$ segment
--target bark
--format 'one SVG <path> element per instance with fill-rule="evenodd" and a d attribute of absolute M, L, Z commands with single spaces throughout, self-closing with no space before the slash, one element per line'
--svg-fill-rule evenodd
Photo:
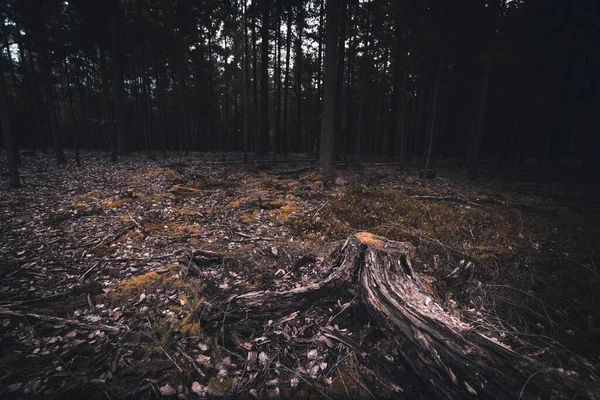
<path fill-rule="evenodd" d="M 9 175 L 9 183 L 11 187 L 17 187 L 21 186 L 18 168 L 18 164 L 15 152 L 15 142 L 11 128 L 8 106 L 8 98 L 7 89 L 4 77 L 3 57 L 0 53 L 0 117 L 1 127 L 3 134 L 3 140 L 5 149 L 7 153 L 7 159 Z"/>
<path fill-rule="evenodd" d="M 19 54 L 21 61 L 21 69 L 23 77 L 22 87 L 26 95 L 27 111 L 30 116 L 27 122 L 30 143 L 33 151 L 35 151 L 37 146 L 42 144 L 38 143 L 41 134 L 39 124 L 39 114 L 35 106 L 34 92 L 32 78 L 32 72 L 30 68 L 30 63 L 25 53 L 25 47 L 21 31 L 18 25 L 14 28 L 18 32 L 17 37 L 19 50 Z"/>
<path fill-rule="evenodd" d="M 46 142 L 45 137 L 43 134 L 43 125 L 44 125 L 41 107 L 42 102 L 41 97 L 39 81 L 36 72 L 35 64 L 32 53 L 31 34 L 26 36 L 27 56 L 27 68 L 30 72 L 31 82 L 31 90 L 32 102 L 34 113 L 36 132 L 39 145 L 43 153 L 46 154 Z"/>
<path fill-rule="evenodd" d="M 104 128 L 106 137 L 107 137 L 111 154 L 111 161 L 116 162 L 118 153 L 114 128 L 112 122 L 112 118 L 110 104 L 110 94 L 109 77 L 105 53 L 103 49 L 99 49 L 99 53 L 101 74 L 102 76 L 102 94 L 104 114 Z"/>
<path fill-rule="evenodd" d="M 251 6 L 252 12 L 251 16 L 252 20 L 252 43 L 253 83 L 253 128 L 254 132 L 253 139 L 253 148 L 256 153 L 257 147 L 259 140 L 259 126 L 258 121 L 259 117 L 258 108 L 258 69 L 257 65 L 258 61 L 257 48 L 256 17 L 257 0 L 252 0 L 252 4 Z"/>
<path fill-rule="evenodd" d="M 304 20 L 303 1 L 300 1 L 297 14 L 297 32 L 295 50 L 296 55 L 295 64 L 296 75 L 295 79 L 296 115 L 295 143 L 294 148 L 295 151 L 302 151 L 303 124 L 302 115 L 302 61 L 303 57 L 302 50 L 302 35 Z"/>
<path fill-rule="evenodd" d="M 324 80 L 323 109 L 321 135 L 320 140 L 319 163 L 319 169 L 321 173 L 327 174 L 331 172 L 333 167 L 335 123 L 335 114 L 337 71 L 337 44 L 339 19 L 339 0 L 327 0 L 326 33 L 325 67 Z"/>
<path fill-rule="evenodd" d="M 441 60 L 438 65 L 438 69 L 435 83 L 433 89 L 430 120 L 429 127 L 429 131 L 428 146 L 426 152 L 425 168 L 424 169 L 423 178 L 427 180 L 429 167 L 431 163 L 433 145 L 435 133 L 437 126 L 437 120 L 438 110 L 437 112 L 439 91 L 441 79 L 442 67 Z"/>
<path fill-rule="evenodd" d="M 281 109 L 282 105 L 281 103 L 282 99 L 281 68 L 281 24 L 282 10 L 280 5 L 278 5 L 277 22 L 276 41 L 277 45 L 276 54 L 276 69 L 275 74 L 276 88 L 276 92 L 275 96 L 276 100 L 275 131 L 273 147 L 274 153 L 280 153 L 281 149 Z"/>
<path fill-rule="evenodd" d="M 319 145 L 320 135 L 322 109 L 321 107 L 322 89 L 322 84 L 321 86 L 323 71 L 322 67 L 323 43 L 323 36 L 324 4 L 324 0 L 320 0 L 319 7 L 318 45 L 317 67 L 317 82 L 315 108 L 315 131 L 314 140 L 315 142 L 314 147 L 315 155 L 318 155 L 320 144 Z"/>
<path fill-rule="evenodd" d="M 373 388 L 376 399 L 395 397 L 393 386 L 407 383 L 398 381 L 402 368 L 409 368 L 420 384 L 430 392 L 427 398 L 470 399 L 476 396 L 489 399 L 524 398 L 538 397 L 543 398 L 570 397 L 578 393 L 585 394 L 585 389 L 575 383 L 569 375 L 521 356 L 506 346 L 488 338 L 460 319 L 456 313 L 450 314 L 426 291 L 412 268 L 411 261 L 415 251 L 412 244 L 392 241 L 363 232 L 348 238 L 344 245 L 327 260 L 332 272 L 323 281 L 282 292 L 258 291 L 232 296 L 225 300 L 228 309 L 237 310 L 227 314 L 227 318 L 270 319 L 286 316 L 295 311 L 305 310 L 316 302 L 322 305 L 336 301 L 343 292 L 357 293 L 361 305 L 385 337 L 394 343 L 400 359 L 379 363 L 374 370 L 374 380 L 380 384 Z M 366 358 L 377 358 L 377 354 L 365 355 Z M 469 271 L 468 265 L 462 271 Z"/>
<path fill-rule="evenodd" d="M 288 107 L 289 89 L 290 56 L 291 48 L 291 34 L 292 18 L 292 14 L 291 10 L 288 10 L 288 15 L 286 33 L 286 64 L 284 86 L 284 95 L 283 118 L 283 126 L 281 138 L 281 147 L 280 151 L 283 155 L 287 155 L 288 145 L 287 147 L 288 129 L 288 115 L 289 111 Z"/>
<path fill-rule="evenodd" d="M 66 159 L 63 151 L 57 119 L 56 112 L 56 108 L 54 96 L 53 79 L 51 69 L 46 39 L 42 39 L 41 59 L 43 71 L 44 89 L 46 98 L 45 101 L 48 113 L 51 133 L 53 141 L 54 152 L 58 163 L 61 164 L 66 163 Z"/>
<path fill-rule="evenodd" d="M 478 109 L 473 137 L 471 145 L 469 172 L 469 179 L 476 179 L 479 174 L 480 148 L 483 132 L 487 107 L 487 100 L 489 89 L 489 71 L 486 65 L 481 78 L 481 87 L 479 99 Z"/>
<path fill-rule="evenodd" d="M 260 139 L 257 145 L 257 154 L 264 155 L 268 153 L 269 145 L 269 78 L 268 74 L 269 48 L 269 0 L 262 0 L 262 20 L 261 35 L 262 39 L 261 48 L 261 120 Z"/>
<path fill-rule="evenodd" d="M 341 23 L 339 36 L 337 70 L 336 93 L 335 125 L 335 147 L 337 151 L 343 150 L 344 140 L 342 133 L 342 122 L 343 89 L 344 79 L 345 57 L 346 26 L 347 16 L 347 5 L 342 3 Z"/>
<path fill-rule="evenodd" d="M 243 108 L 244 140 L 243 144 L 244 158 L 244 162 L 248 161 L 249 132 L 249 92 L 248 88 L 249 80 L 248 46 L 248 38 L 247 15 L 247 6 L 245 1 L 243 13 L 244 17 L 243 24 L 244 33 L 243 56 Z"/>
<path fill-rule="evenodd" d="M 126 149 L 125 142 L 125 97 L 124 76 L 120 40 L 120 16 L 111 17 L 110 27 L 112 54 L 112 65 L 113 81 L 114 99 L 115 107 L 117 148 L 119 153 L 124 154 Z"/>

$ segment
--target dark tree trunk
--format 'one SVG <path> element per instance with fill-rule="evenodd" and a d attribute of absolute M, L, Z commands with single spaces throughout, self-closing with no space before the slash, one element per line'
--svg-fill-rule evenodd
<path fill-rule="evenodd" d="M 256 18 L 257 0 L 252 0 L 252 4 L 251 6 L 252 12 L 251 16 L 252 20 L 252 45 L 253 81 L 253 129 L 254 133 L 253 138 L 253 148 L 255 152 L 258 152 L 259 134 L 260 134 L 259 125 L 258 98 L 258 56 L 257 43 Z"/>
<path fill-rule="evenodd" d="M 277 20 L 276 43 L 277 48 L 276 51 L 276 69 L 275 73 L 276 91 L 275 97 L 276 99 L 276 111 L 275 109 L 276 116 L 273 149 L 275 153 L 281 153 L 281 121 L 282 95 L 281 72 L 282 65 L 281 64 L 281 31 L 282 9 L 278 3 L 277 14 Z"/>
<path fill-rule="evenodd" d="M 113 89 L 114 93 L 114 97 L 116 124 L 117 149 L 120 154 L 124 154 L 126 150 L 125 135 L 125 96 L 124 77 L 121 47 L 121 36 L 120 32 L 121 26 L 120 19 L 120 15 L 111 18 L 110 27 L 112 55 Z M 120 13 L 119 9 L 116 13 Z"/>
<path fill-rule="evenodd" d="M 4 62 L 3 55 L 0 54 L 0 117 L 1 127 L 3 134 L 3 142 L 7 155 L 7 159 L 9 175 L 9 183 L 11 187 L 18 187 L 21 185 L 18 168 L 18 163 L 15 152 L 15 142 L 11 128 L 8 106 L 8 97 L 4 74 Z M 3 18 L 1 14 L 0 15 Z"/>
<path fill-rule="evenodd" d="M 46 141 L 43 132 L 43 118 L 41 109 L 42 99 L 40 91 L 40 85 L 38 84 L 39 80 L 37 76 L 32 51 L 32 43 L 31 34 L 26 36 L 27 58 L 27 68 L 30 72 L 31 82 L 31 100 L 33 106 L 37 138 L 39 145 L 43 153 L 46 154 Z"/>
<path fill-rule="evenodd" d="M 303 60 L 302 47 L 302 36 L 304 21 L 303 1 L 301 0 L 298 7 L 296 28 L 297 32 L 295 50 L 296 59 L 295 60 L 295 72 L 296 70 L 295 83 L 296 111 L 296 124 L 294 139 L 294 145 L 293 147 L 295 151 L 302 151 L 303 126 L 302 111 L 302 64 Z"/>
<path fill-rule="evenodd" d="M 257 154 L 262 155 L 267 155 L 269 148 L 269 130 L 270 126 L 269 121 L 269 79 L 268 72 L 269 50 L 269 0 L 262 0 L 262 18 L 261 37 L 262 41 L 261 48 L 261 120 L 260 139 L 257 148 Z"/>
<path fill-rule="evenodd" d="M 343 152 L 342 149 L 344 145 L 344 140 L 342 130 L 342 120 L 343 98 L 344 75 L 345 61 L 346 22 L 347 20 L 347 6 L 344 2 L 341 7 L 341 23 L 339 35 L 337 70 L 336 93 L 335 125 L 335 146 L 336 152 Z"/>
<path fill-rule="evenodd" d="M 288 14 L 286 34 L 286 63 L 284 83 L 284 94 L 283 117 L 283 126 L 281 138 L 281 147 L 280 151 L 284 156 L 287 155 L 288 147 L 288 117 L 289 111 L 288 107 L 289 89 L 290 65 L 291 39 L 292 13 L 291 9 L 288 9 Z"/>
<path fill-rule="evenodd" d="M 442 64 L 439 60 L 435 83 L 433 89 L 430 111 L 431 111 L 429 123 L 429 130 L 427 144 L 425 164 L 423 175 L 423 179 L 427 179 L 428 175 L 429 168 L 432 160 L 432 155 L 433 143 L 435 138 L 435 134 L 437 126 L 438 112 L 438 101 L 440 85 L 441 81 L 442 69 Z"/>
<path fill-rule="evenodd" d="M 47 40 L 41 39 L 42 48 L 40 53 L 43 71 L 45 95 L 46 99 L 46 105 L 48 113 L 51 133 L 52 135 L 54 151 L 58 163 L 61 164 L 66 163 L 66 159 L 63 151 L 57 119 L 54 96 L 53 81 L 47 45 Z"/>
<path fill-rule="evenodd" d="M 113 121 L 110 104 L 110 99 L 109 76 L 106 61 L 105 51 L 103 49 L 99 49 L 100 66 L 102 78 L 102 90 L 104 114 L 104 126 L 105 134 L 108 139 L 109 146 L 111 154 L 111 161 L 116 162 L 118 153 L 114 127 L 112 121 Z"/>
<path fill-rule="evenodd" d="M 322 65 L 323 53 L 323 36 L 324 14 L 324 0 L 320 0 L 319 9 L 318 43 L 317 68 L 317 78 L 315 108 L 315 131 L 314 140 L 315 142 L 314 147 L 315 155 L 318 156 L 320 144 L 320 134 L 322 110 L 322 87 L 323 69 Z"/>
<path fill-rule="evenodd" d="M 331 173 L 333 168 L 334 148 L 336 96 L 337 68 L 337 45 L 339 18 L 339 0 L 327 0 L 326 35 L 325 65 L 323 103 L 323 110 L 319 158 L 319 169 L 321 173 L 326 174 Z"/>
<path fill-rule="evenodd" d="M 481 141 L 483 133 L 487 108 L 487 101 L 489 89 L 489 79 L 490 79 L 488 66 L 486 64 L 481 78 L 481 87 L 479 97 L 478 108 L 471 146 L 469 169 L 469 179 L 476 179 L 479 175 L 480 151 Z"/>
<path fill-rule="evenodd" d="M 250 117 L 249 112 L 250 109 L 249 104 L 249 73 L 248 50 L 248 45 L 247 6 L 245 1 L 243 4 L 243 25 L 244 33 L 243 56 L 243 107 L 244 141 L 243 145 L 244 157 L 244 162 L 248 162 L 249 138 L 249 121 Z"/>

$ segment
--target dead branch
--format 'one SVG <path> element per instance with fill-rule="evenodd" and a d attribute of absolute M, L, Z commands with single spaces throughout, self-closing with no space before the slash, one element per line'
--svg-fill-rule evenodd
<path fill-rule="evenodd" d="M 4 308 L 0 308 L 0 315 L 12 316 L 24 318 L 30 318 L 35 319 L 46 322 L 57 323 L 67 325 L 73 325 L 85 329 L 95 330 L 97 329 L 109 331 L 114 332 L 119 332 L 121 328 L 100 324 L 94 325 L 87 323 L 79 321 L 57 317 L 51 316 L 32 313 L 23 313 L 9 310 Z"/>

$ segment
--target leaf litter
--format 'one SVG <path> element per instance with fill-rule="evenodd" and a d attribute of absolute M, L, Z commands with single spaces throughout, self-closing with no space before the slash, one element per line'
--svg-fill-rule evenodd
<path fill-rule="evenodd" d="M 592 364 L 600 361 L 594 344 L 599 326 L 597 289 L 598 210 L 583 199 L 565 200 L 551 183 L 534 185 L 526 180 L 509 182 L 491 178 L 474 185 L 456 168 L 424 185 L 413 169 L 401 171 L 395 166 L 368 166 L 360 173 L 340 168 L 334 177 L 323 177 L 307 168 L 307 160 L 299 158 L 283 165 L 259 161 L 245 165 L 237 163 L 237 155 L 172 157 L 163 161 L 133 154 L 112 165 L 102 153 L 88 153 L 83 167 L 56 166 L 48 155 L 27 159 L 22 168 L 24 187 L 18 191 L 0 191 L 0 296 L 1 396 L 18 398 L 23 396 L 112 398 L 170 396 L 185 398 L 222 396 L 368 398 L 372 386 L 370 367 L 380 359 L 393 360 L 400 355 L 357 308 L 354 299 L 340 296 L 334 304 L 316 304 L 307 310 L 253 320 L 232 319 L 226 298 L 253 290 L 284 291 L 316 282 L 327 275 L 325 259 L 347 235 L 364 231 L 416 244 L 415 266 L 429 289 L 448 309 L 460 313 L 485 334 L 518 348 L 524 355 L 543 358 L 565 369 L 582 361 L 578 354 L 585 354 Z M 458 291 L 444 277 L 468 261 L 476 266 L 474 277 Z M 410 398 L 423 389 L 409 381 L 396 392 Z"/>

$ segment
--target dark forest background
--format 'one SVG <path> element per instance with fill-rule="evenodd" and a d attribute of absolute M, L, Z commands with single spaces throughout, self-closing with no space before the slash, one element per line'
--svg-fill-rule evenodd
<path fill-rule="evenodd" d="M 598 1 L 546 0 L 403 0 L 249 0 L 245 2 L 234 0 L 4 0 L 0 7 L 1 62 L 0 103 L 4 147 L 8 148 L 10 165 L 18 164 L 18 148 L 53 150 L 59 163 L 65 161 L 63 148 L 80 149 L 102 149 L 110 152 L 113 160 L 130 151 L 239 151 L 286 156 L 289 152 L 315 153 L 323 170 L 328 170 L 336 159 L 358 163 L 364 154 L 390 157 L 401 164 L 417 159 L 428 167 L 439 158 L 454 158 L 469 167 L 471 178 L 478 176 L 480 160 L 493 161 L 495 169 L 522 165 L 531 158 L 540 164 L 561 166 L 561 171 L 597 170 L 600 123 L 598 83 L 600 75 L 600 13 Z"/>

